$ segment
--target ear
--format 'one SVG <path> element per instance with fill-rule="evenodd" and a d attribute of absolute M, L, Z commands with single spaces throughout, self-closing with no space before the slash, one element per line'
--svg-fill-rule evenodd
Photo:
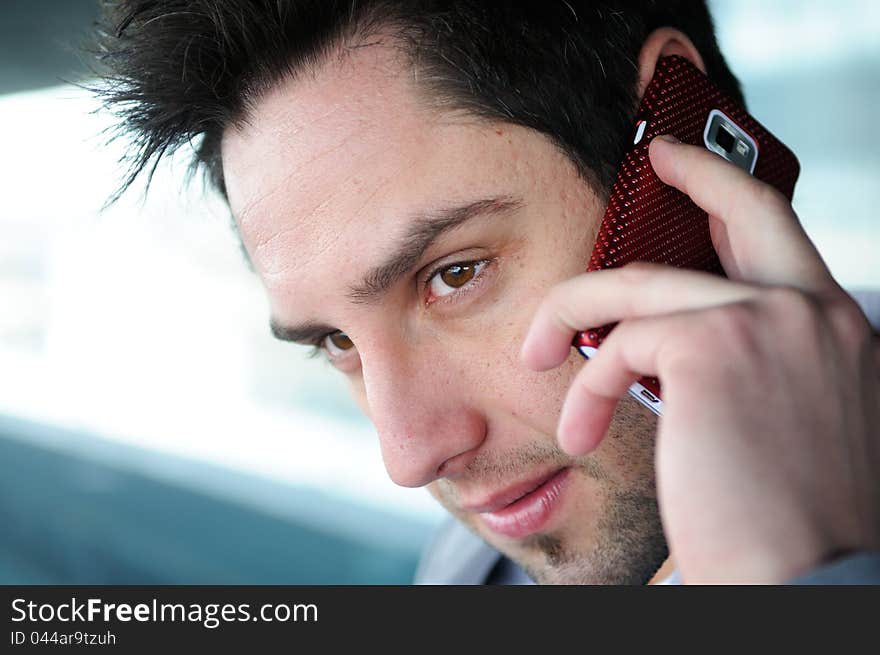
<path fill-rule="evenodd" d="M 705 74 L 706 69 L 701 55 L 687 35 L 679 30 L 668 27 L 662 27 L 652 32 L 645 41 L 639 55 L 638 99 L 641 99 L 647 86 L 654 74 L 657 62 L 660 57 L 672 55 L 678 55 L 687 59 Z"/>

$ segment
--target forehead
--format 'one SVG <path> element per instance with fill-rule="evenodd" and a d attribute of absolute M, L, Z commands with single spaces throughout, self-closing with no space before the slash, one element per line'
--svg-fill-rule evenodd
<path fill-rule="evenodd" d="M 332 60 L 309 75 L 281 82 L 257 102 L 244 127 L 227 129 L 222 146 L 224 172 L 230 204 L 249 254 L 268 291 L 274 311 L 283 310 L 277 305 L 293 295 L 305 302 L 311 292 L 327 291 L 323 277 L 334 276 L 338 282 L 354 282 L 354 276 L 379 259 L 406 228 L 401 219 L 423 210 L 508 192 L 502 185 L 524 163 L 509 137 L 509 131 L 431 110 L 419 101 L 412 81 L 413 71 L 401 65 L 393 49 L 383 46 L 369 46 L 352 50 L 343 61 Z"/>

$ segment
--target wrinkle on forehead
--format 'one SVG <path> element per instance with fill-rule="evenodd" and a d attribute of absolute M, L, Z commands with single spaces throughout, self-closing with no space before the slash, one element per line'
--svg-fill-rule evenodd
<path fill-rule="evenodd" d="M 387 63 L 375 63 L 376 53 L 359 64 L 360 55 L 351 57 L 346 67 L 366 67 L 366 73 L 356 76 L 350 71 L 328 70 L 314 81 L 290 80 L 268 93 L 255 108 L 250 125 L 224 134 L 224 154 L 233 160 L 230 168 L 230 198 L 238 200 L 237 218 L 244 243 L 267 286 L 279 285 L 294 272 L 332 251 L 344 251 L 342 230 L 325 229 L 327 221 L 342 225 L 357 219 L 364 211 L 376 211 L 378 197 L 404 172 L 414 164 L 421 150 L 413 146 L 438 119 L 435 112 L 421 107 L 406 77 L 390 71 Z M 345 171 L 345 176 L 337 179 L 335 166 Z M 241 178 L 251 189 L 236 187 Z M 264 172 L 259 178 L 247 169 Z"/>
<path fill-rule="evenodd" d="M 367 194 L 351 212 L 351 216 L 358 216 L 369 203 L 396 178 L 397 174 L 393 173 L 384 176 L 374 185 L 372 190 Z M 278 240 L 291 233 L 302 229 L 302 225 L 289 225 L 257 241 L 254 246 L 254 252 L 259 253 L 271 248 Z M 321 214 L 332 202 L 334 198 L 328 195 L 311 208 L 303 212 L 300 222 L 306 225 L 317 224 Z M 358 185 L 364 179 L 363 171 L 356 170 L 341 180 L 337 187 L 350 188 Z M 399 173 L 415 163 L 417 157 L 413 156 L 396 166 L 396 173 Z M 296 174 L 292 173 L 270 192 L 263 196 L 261 200 L 265 199 L 279 191 L 284 182 Z M 350 135 L 332 150 L 337 150 L 354 136 Z M 306 163 L 313 163 L 320 159 L 319 155 Z M 331 153 L 327 152 L 322 155 L 328 155 Z M 255 206 L 259 201 L 250 206 Z"/>
<path fill-rule="evenodd" d="M 329 254 L 337 258 L 347 251 L 357 252 L 362 256 L 367 256 L 361 241 L 373 224 L 363 224 L 357 231 L 343 229 L 349 225 L 373 217 L 377 229 L 382 219 L 391 219 L 396 229 L 400 217 L 384 213 L 385 198 L 393 194 L 396 183 L 404 173 L 415 165 L 419 157 L 418 153 L 403 158 L 404 152 L 396 154 L 394 165 L 381 175 L 370 175 L 358 166 L 333 184 L 333 191 L 315 199 L 310 207 L 293 206 L 282 199 L 287 187 L 282 182 L 265 196 L 265 206 L 262 210 L 266 226 L 275 228 L 260 231 L 250 246 L 253 259 L 259 262 L 258 268 L 268 288 L 281 286 L 299 271 L 310 266 Z M 369 161 L 381 158 L 381 151 L 364 158 Z M 282 216 L 272 216 L 276 211 L 282 211 Z M 277 194 L 278 202 L 271 202 Z M 399 223 L 401 230 L 406 227 Z"/>
<path fill-rule="evenodd" d="M 270 235 L 256 246 L 255 250 L 263 263 L 260 269 L 267 287 L 283 286 L 289 278 L 299 270 L 310 266 L 315 262 L 330 254 L 337 257 L 341 256 L 346 250 L 342 243 L 345 236 L 342 230 L 322 230 L 318 229 L 326 217 L 330 219 L 334 218 L 333 198 L 327 197 L 293 224 Z M 362 210 L 379 194 L 393 182 L 395 176 L 388 176 L 378 183 L 350 214 L 350 219 L 354 220 L 362 214 Z M 296 249 L 296 244 L 304 239 L 308 238 L 310 247 L 306 249 Z M 307 226 L 314 226 L 310 237 L 306 237 Z M 345 182 L 355 179 L 358 175 L 354 174 L 346 177 Z"/>
<path fill-rule="evenodd" d="M 251 211 L 258 208 L 268 198 L 277 192 L 279 188 L 287 184 L 294 178 L 302 175 L 302 168 L 318 162 L 323 158 L 341 149 L 355 135 L 352 133 L 347 135 L 334 145 L 328 148 L 322 149 L 311 158 L 303 162 L 301 168 L 295 168 L 278 181 L 274 186 L 263 193 L 249 200 L 238 212 L 238 218 L 241 225 L 247 225 Z M 284 134 L 285 138 L 291 138 L 305 130 L 307 126 L 300 126 Z M 316 123 L 327 118 L 336 112 L 338 108 L 334 109 L 316 120 Z"/>
<path fill-rule="evenodd" d="M 249 225 L 252 213 L 257 216 L 262 212 L 267 215 L 261 218 L 269 225 L 281 225 L 277 230 L 258 230 L 252 244 L 248 244 L 253 259 L 261 261 L 260 270 L 266 277 L 268 282 L 274 277 L 282 275 L 291 267 L 295 259 L 284 256 L 288 253 L 282 251 L 289 244 L 283 242 L 299 233 L 307 231 L 307 227 L 319 225 L 323 214 L 327 213 L 333 200 L 331 196 L 321 198 L 310 208 L 292 207 L 288 216 L 286 203 L 279 203 L 286 215 L 278 217 L 272 216 L 273 210 L 271 201 L 291 185 L 307 179 L 307 175 L 302 168 L 296 168 L 282 178 L 269 189 L 246 205 L 241 211 L 238 220 L 243 229 Z M 321 230 L 312 230 L 309 236 L 313 242 L 322 241 L 318 249 L 320 254 L 334 247 L 339 241 L 339 233 L 332 232 L 321 237 Z M 353 138 L 355 134 L 349 134 L 332 147 L 317 154 L 303 163 L 303 168 L 316 164 L 322 159 L 341 149 Z M 342 184 L 347 184 L 359 176 L 355 172 L 344 179 Z M 295 221 L 290 219 L 295 212 L 299 217 Z M 268 218 L 277 220 L 264 220 Z"/>

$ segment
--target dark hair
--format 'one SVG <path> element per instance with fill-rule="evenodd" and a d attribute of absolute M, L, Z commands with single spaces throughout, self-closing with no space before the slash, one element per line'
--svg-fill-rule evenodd
<path fill-rule="evenodd" d="M 116 133 L 134 137 L 127 176 L 111 202 L 124 192 L 145 168 L 149 168 L 147 185 L 160 158 L 189 142 L 195 149 L 191 173 L 203 165 L 210 181 L 225 195 L 220 146 L 223 129 L 245 119 L 259 95 L 286 76 L 314 67 L 342 45 L 357 43 L 377 34 L 390 34 L 418 68 L 420 85 L 440 106 L 468 111 L 479 117 L 519 124 L 545 133 L 572 159 L 582 177 L 600 193 L 608 193 L 636 111 L 637 57 L 646 36 L 660 26 L 676 27 L 689 36 L 703 57 L 710 78 L 741 102 L 741 90 L 718 48 L 709 12 L 703 0 L 605 1 L 550 0 L 510 3 L 460 0 L 119 0 L 106 3 L 96 48 L 104 82 L 96 89 L 107 107 L 120 118 Z"/>

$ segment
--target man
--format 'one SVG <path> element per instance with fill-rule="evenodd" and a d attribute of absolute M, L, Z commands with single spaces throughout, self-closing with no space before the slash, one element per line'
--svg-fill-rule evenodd
<path fill-rule="evenodd" d="M 661 55 L 685 56 L 737 98 L 740 90 L 717 48 L 707 10 L 701 3 L 547 2 L 506 6 L 476 2 L 254 2 L 167 0 L 116 3 L 101 48 L 113 73 L 104 95 L 137 137 L 132 175 L 176 146 L 197 138 L 197 157 L 228 201 L 247 253 L 269 296 L 275 336 L 318 347 L 349 381 L 355 398 L 376 427 L 386 468 L 396 484 L 427 488 L 454 517 L 541 583 L 643 583 L 676 573 L 687 583 L 880 580 L 880 519 L 877 346 L 860 308 L 835 283 L 780 194 L 704 150 L 657 138 L 651 145 L 651 161 L 661 179 L 685 192 L 710 214 L 713 240 L 730 279 L 646 264 L 582 275 L 638 102 Z M 623 393 L 639 375 L 657 375 L 663 383 L 665 412 L 661 423 Z M 576 330 L 613 321 L 622 322 L 587 366 L 569 344 Z"/>

